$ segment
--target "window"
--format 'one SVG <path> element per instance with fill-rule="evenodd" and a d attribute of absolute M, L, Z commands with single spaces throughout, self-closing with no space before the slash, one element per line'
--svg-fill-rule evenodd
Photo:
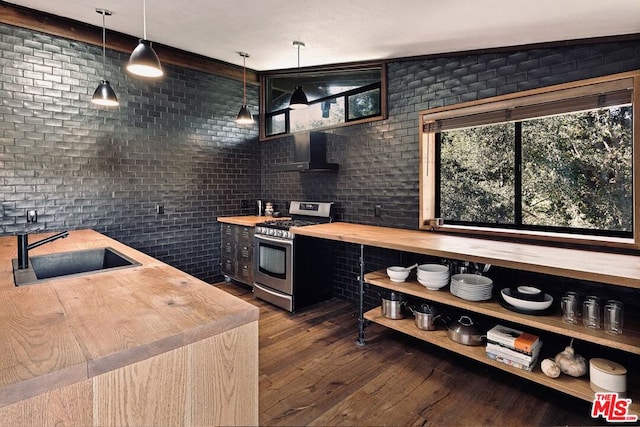
<path fill-rule="evenodd" d="M 639 178 L 633 173 L 635 152 L 633 106 L 638 75 L 627 73 L 442 108 L 421 113 L 423 130 L 421 146 L 422 159 L 421 186 L 421 228 L 434 228 L 441 218 L 444 225 L 435 227 L 444 230 L 548 240 L 626 247 L 638 247 L 638 213 L 634 209 L 634 192 Z"/>
<path fill-rule="evenodd" d="M 307 70 L 296 72 L 267 74 L 261 78 L 265 113 L 260 135 L 265 138 L 307 130 L 382 119 L 386 111 L 386 92 L 383 66 L 379 63 L 336 70 Z M 299 110 L 290 110 L 288 106 L 291 95 L 297 85 L 301 85 L 307 96 L 310 108 Z"/>

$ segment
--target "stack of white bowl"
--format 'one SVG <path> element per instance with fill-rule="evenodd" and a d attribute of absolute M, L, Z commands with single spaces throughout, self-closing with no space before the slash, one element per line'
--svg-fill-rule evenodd
<path fill-rule="evenodd" d="M 484 276 L 473 274 L 456 274 L 451 277 L 451 285 L 450 290 L 452 294 L 460 298 L 472 301 L 484 301 L 492 298 L 493 283 L 491 279 Z"/>
<path fill-rule="evenodd" d="M 448 266 L 437 264 L 422 264 L 417 267 L 417 278 L 418 282 L 430 290 L 437 290 L 444 287 L 449 284 L 450 275 Z"/>

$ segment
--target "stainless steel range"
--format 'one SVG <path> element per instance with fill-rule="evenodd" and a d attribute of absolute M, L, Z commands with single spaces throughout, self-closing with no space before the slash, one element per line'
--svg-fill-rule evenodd
<path fill-rule="evenodd" d="M 330 298 L 332 294 L 332 253 L 330 243 L 324 240 L 295 235 L 289 228 L 331 222 L 333 218 L 333 202 L 307 202 L 291 201 L 289 211 L 290 220 L 273 220 L 256 224 L 254 238 L 254 284 L 253 288 L 255 296 L 287 310 L 293 312 L 301 308 Z"/>

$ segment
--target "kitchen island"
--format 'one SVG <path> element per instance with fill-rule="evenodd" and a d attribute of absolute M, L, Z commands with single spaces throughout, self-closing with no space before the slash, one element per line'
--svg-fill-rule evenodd
<path fill-rule="evenodd" d="M 74 276 L 60 277 L 32 285 L 14 287 L 11 260 L 17 256 L 16 236 L 0 237 L 0 425 L 258 425 L 258 308 L 170 266 L 92 230 L 70 231 L 69 236 L 31 250 L 29 256 L 94 248 L 110 247 L 137 261 L 139 266 Z M 31 243 L 51 234 L 29 235 Z"/>

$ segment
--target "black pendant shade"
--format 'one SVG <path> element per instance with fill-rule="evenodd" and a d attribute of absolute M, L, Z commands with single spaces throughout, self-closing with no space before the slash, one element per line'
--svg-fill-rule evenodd
<path fill-rule="evenodd" d="M 303 90 L 301 86 L 296 86 L 295 90 L 291 96 L 289 108 L 294 109 L 302 109 L 308 107 L 308 101 L 306 95 Z"/>
<path fill-rule="evenodd" d="M 236 123 L 241 124 L 249 124 L 253 123 L 253 117 L 247 106 L 243 104 L 238 114 L 236 119 Z"/>
<path fill-rule="evenodd" d="M 294 41 L 293 46 L 297 48 L 298 62 L 298 69 L 297 84 L 295 89 L 290 99 L 289 109 L 301 109 L 308 108 L 308 102 L 307 97 L 299 83 L 300 77 L 299 68 L 300 70 L 300 48 L 306 45 L 302 42 L 298 41 Z"/>
<path fill-rule="evenodd" d="M 115 93 L 108 80 L 102 79 L 99 84 L 93 95 L 91 102 L 98 105 L 107 106 L 118 106 L 119 102 Z M 105 73 L 106 63 L 105 59 L 106 57 L 106 32 L 105 17 L 109 16 L 113 13 L 105 9 L 96 9 L 96 12 L 102 15 L 103 24 L 102 27 L 103 70 Z"/>
<path fill-rule="evenodd" d="M 102 80 L 95 91 L 92 98 L 92 103 L 104 106 L 118 106 L 119 102 L 116 95 L 109 82 L 110 81 Z"/>
<path fill-rule="evenodd" d="M 243 59 L 243 103 L 239 112 L 236 119 L 236 123 L 241 124 L 253 124 L 253 119 L 252 115 L 247 106 L 246 91 L 246 58 L 249 57 L 249 54 L 244 52 L 237 52 Z"/>
<path fill-rule="evenodd" d="M 145 77 L 159 77 L 164 74 L 158 57 L 152 46 L 152 42 L 141 38 L 138 45 L 134 50 L 131 55 L 126 69 L 133 74 Z"/>

